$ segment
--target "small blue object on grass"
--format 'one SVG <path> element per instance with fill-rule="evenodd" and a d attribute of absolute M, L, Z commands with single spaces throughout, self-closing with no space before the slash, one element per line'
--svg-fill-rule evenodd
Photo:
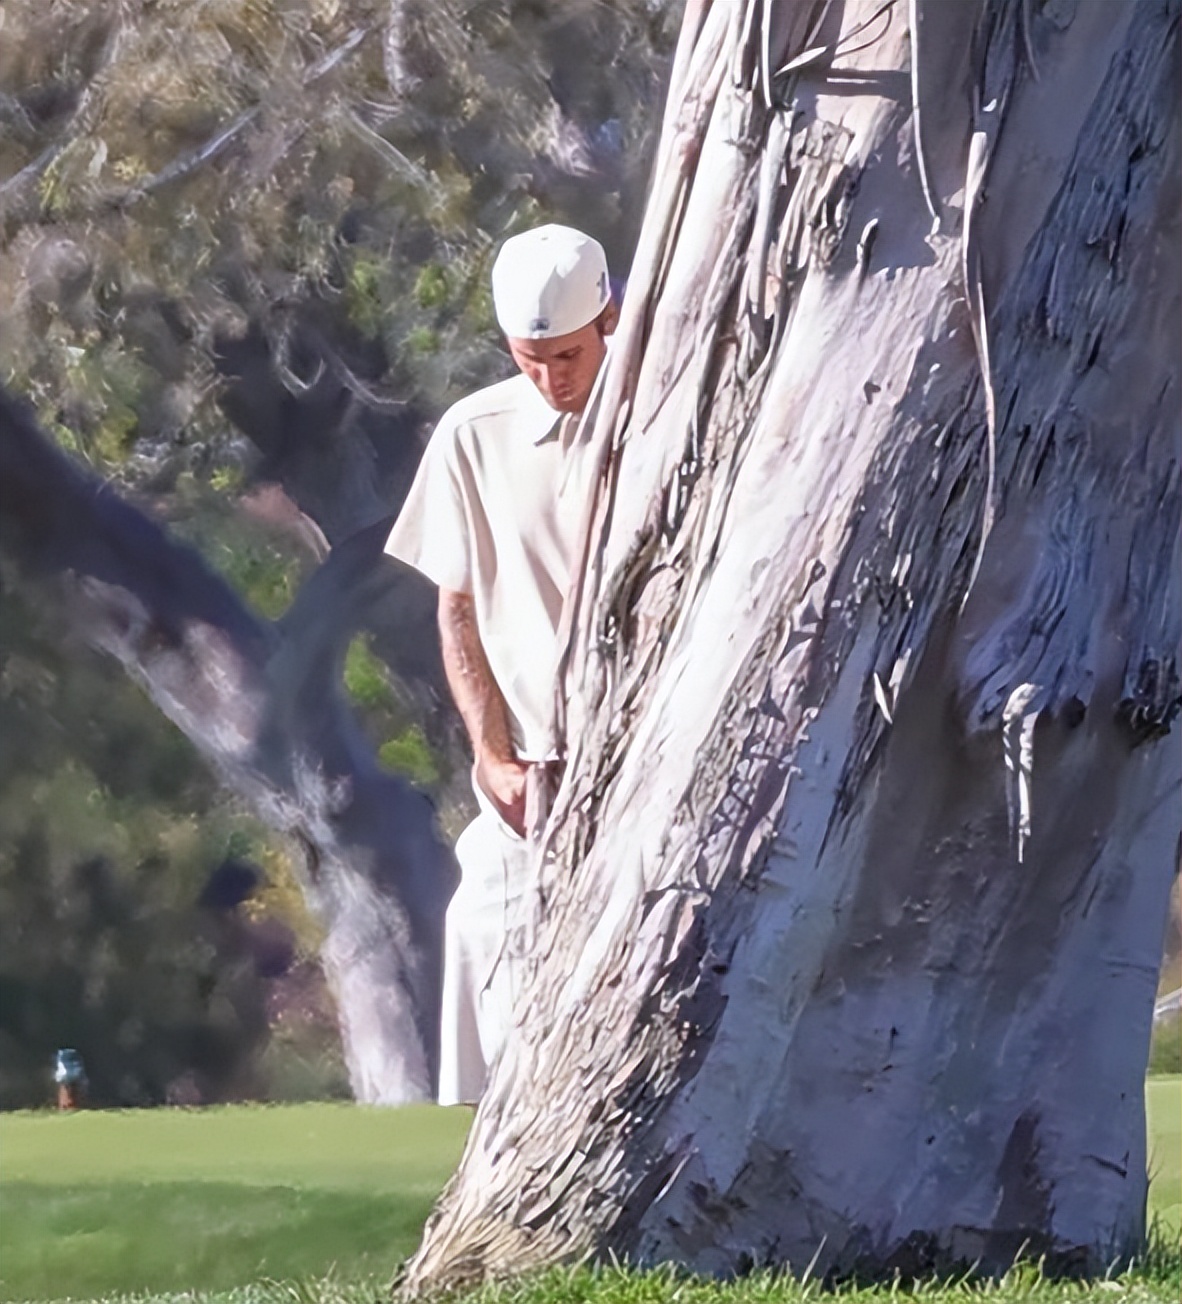
<path fill-rule="evenodd" d="M 86 1081 L 85 1067 L 81 1056 L 77 1050 L 69 1048 L 63 1048 L 56 1051 L 54 1078 L 55 1084 L 62 1085 L 81 1083 Z"/>
<path fill-rule="evenodd" d="M 78 1051 L 72 1048 L 62 1048 L 57 1051 L 55 1059 L 54 1080 L 57 1086 L 57 1101 L 59 1110 L 66 1111 L 76 1110 L 83 1104 L 87 1083 L 87 1077 L 83 1060 Z"/>

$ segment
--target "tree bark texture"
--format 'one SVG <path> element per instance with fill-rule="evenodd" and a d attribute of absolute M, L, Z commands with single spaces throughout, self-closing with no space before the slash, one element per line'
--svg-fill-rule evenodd
<path fill-rule="evenodd" d="M 454 863 L 438 837 L 429 801 L 406 783 L 382 771 L 340 693 L 341 662 L 360 612 L 389 586 L 390 573 L 380 562 L 388 518 L 342 542 L 303 587 L 288 613 L 275 624 L 255 618 L 199 557 L 49 444 L 22 406 L 0 392 L 0 545 L 34 574 L 65 578 L 72 617 L 86 640 L 116 657 L 237 793 L 248 799 L 266 822 L 297 839 L 306 854 L 301 886 L 326 935 L 320 956 L 337 1005 L 345 1057 L 355 1097 L 364 1103 L 395 1104 L 432 1098 L 437 1068 L 443 917 L 455 880 Z"/>
<path fill-rule="evenodd" d="M 1166 906 L 1179 841 L 1178 654 L 1180 191 L 1177 0 L 902 1 L 705 0 L 688 6 L 653 186 L 618 341 L 586 436 L 602 442 L 604 470 L 567 660 L 569 767 L 549 826 L 535 909 L 531 973 L 461 1163 L 405 1276 L 408 1292 L 584 1257 L 669 1261 L 724 1275 L 767 1261 L 827 1272 L 1010 1262 L 1020 1247 L 1090 1268 L 1133 1250 L 1143 1235 L 1146 1175 L 1142 1086 Z"/>

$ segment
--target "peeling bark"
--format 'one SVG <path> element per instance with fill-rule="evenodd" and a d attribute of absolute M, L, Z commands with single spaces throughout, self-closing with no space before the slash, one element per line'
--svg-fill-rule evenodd
<path fill-rule="evenodd" d="M 514 1036 L 494 1070 L 463 1159 L 405 1276 L 408 1293 L 586 1257 L 670 1261 L 725 1275 L 768 1261 L 829 1272 L 1008 1264 L 1020 1247 L 1071 1267 L 1098 1268 L 1140 1244 L 1146 1187 L 1142 1088 L 1165 910 L 1179 840 L 1179 752 L 1169 733 L 1179 709 L 1179 402 L 1175 348 L 1182 324 L 1177 0 L 1065 5 L 749 1 L 690 6 L 620 337 L 586 436 L 603 445 L 603 474 L 567 660 L 569 768 L 550 824 L 532 924 L 536 944 Z"/>
<path fill-rule="evenodd" d="M 268 824 L 298 839 L 307 857 L 301 886 L 326 935 L 321 956 L 338 1008 L 344 1052 L 355 1097 L 365 1103 L 392 1104 L 432 1098 L 437 1067 L 443 915 L 455 881 L 454 864 L 438 838 L 429 801 L 405 783 L 381 770 L 340 695 L 341 661 L 360 612 L 387 587 L 388 571 L 379 564 L 388 518 L 340 543 L 303 587 L 288 614 L 274 625 L 253 617 L 201 560 L 98 480 L 81 471 L 43 438 L 23 408 L 0 392 L 0 546 L 33 573 L 61 579 L 73 621 L 89 642 L 116 657 L 234 790 L 250 801 Z"/>

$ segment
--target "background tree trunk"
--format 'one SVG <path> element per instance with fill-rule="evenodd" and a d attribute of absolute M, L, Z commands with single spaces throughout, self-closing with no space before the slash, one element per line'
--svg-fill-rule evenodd
<path fill-rule="evenodd" d="M 32 571 L 62 578 L 75 625 L 88 641 L 115 656 L 208 759 L 231 789 L 248 799 L 268 824 L 295 837 L 306 851 L 301 886 L 326 935 L 320 956 L 338 1009 L 345 1058 L 355 1098 L 369 1104 L 396 1104 L 433 1098 L 437 1067 L 443 919 L 457 871 L 438 837 L 429 800 L 380 768 L 341 696 L 341 661 L 366 606 L 389 587 L 390 568 L 379 565 L 389 518 L 339 543 L 276 625 L 255 617 L 201 560 L 98 480 L 86 474 L 42 438 L 24 409 L 0 392 L 0 544 Z"/>
<path fill-rule="evenodd" d="M 725 1274 L 764 1260 L 834 1270 L 1009 1262 L 1019 1248 L 1094 1267 L 1134 1248 L 1142 1237 L 1146 1183 L 1142 1082 L 1179 819 L 1177 739 L 1162 740 L 1179 709 L 1179 237 L 1178 16 L 1176 0 L 878 4 L 704 1 L 688 8 L 653 189 L 619 338 L 590 434 L 607 450 L 568 665 L 570 766 L 550 827 L 535 911 L 532 971 L 458 1173 L 439 1204 L 405 1282 L 411 1291 L 588 1255 L 667 1260 Z"/>

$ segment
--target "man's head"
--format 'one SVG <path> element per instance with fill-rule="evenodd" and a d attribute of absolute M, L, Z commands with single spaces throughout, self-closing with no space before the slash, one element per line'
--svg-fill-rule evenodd
<path fill-rule="evenodd" d="M 584 409 L 605 354 L 605 338 L 614 328 L 618 313 L 611 299 L 605 254 L 597 241 L 567 226 L 547 225 L 511 238 L 504 244 L 493 266 L 492 277 L 496 314 L 515 362 L 557 412 L 579 413 Z"/>

